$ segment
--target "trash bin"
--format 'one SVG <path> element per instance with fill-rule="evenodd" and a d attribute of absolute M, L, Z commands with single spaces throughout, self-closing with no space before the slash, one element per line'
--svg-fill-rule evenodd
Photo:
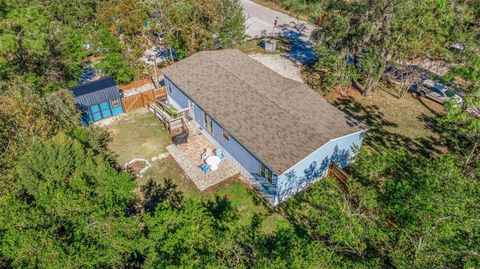
<path fill-rule="evenodd" d="M 277 45 L 277 41 L 275 40 L 265 40 L 264 45 L 265 43 L 265 50 L 269 52 L 274 52 L 276 49 Z"/>
<path fill-rule="evenodd" d="M 173 141 L 175 145 L 184 144 L 182 143 L 187 143 L 188 137 L 188 133 L 184 132 L 182 133 L 181 133 L 173 137 Z"/>

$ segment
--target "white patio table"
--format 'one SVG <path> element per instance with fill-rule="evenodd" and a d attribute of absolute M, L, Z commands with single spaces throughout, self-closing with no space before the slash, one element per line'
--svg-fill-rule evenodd
<path fill-rule="evenodd" d="M 206 163 L 209 165 L 211 170 L 214 171 L 218 169 L 218 165 L 220 164 L 221 160 L 219 157 L 215 156 L 211 156 L 206 159 Z"/>

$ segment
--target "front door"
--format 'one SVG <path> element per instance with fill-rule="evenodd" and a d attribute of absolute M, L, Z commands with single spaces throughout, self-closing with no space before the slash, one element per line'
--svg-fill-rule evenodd
<path fill-rule="evenodd" d="M 196 118 L 194 116 L 194 103 L 190 100 L 188 100 L 188 108 L 189 108 L 188 112 L 188 116 L 192 119 Z"/>
<path fill-rule="evenodd" d="M 102 115 L 100 111 L 99 107 L 96 103 L 95 105 L 90 106 L 91 116 L 92 114 L 93 121 L 97 121 L 102 119 Z"/>
<path fill-rule="evenodd" d="M 100 107 L 103 118 L 107 118 L 112 116 L 111 110 L 110 106 L 109 101 L 107 101 L 102 103 L 101 102 Z"/>

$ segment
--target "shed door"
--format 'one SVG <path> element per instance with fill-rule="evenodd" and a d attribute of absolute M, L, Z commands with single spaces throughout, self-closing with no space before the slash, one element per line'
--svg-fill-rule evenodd
<path fill-rule="evenodd" d="M 103 118 L 107 118 L 112 116 L 112 114 L 110 106 L 109 101 L 105 102 L 104 102 L 100 104 L 101 113 L 103 117 Z"/>
<path fill-rule="evenodd" d="M 98 105 L 96 104 L 91 106 L 90 105 L 91 114 L 92 116 L 94 121 L 97 121 L 102 119 L 102 116 Z"/>

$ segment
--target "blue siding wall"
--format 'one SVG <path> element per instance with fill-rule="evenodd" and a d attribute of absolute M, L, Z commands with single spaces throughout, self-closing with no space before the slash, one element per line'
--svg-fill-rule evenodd
<path fill-rule="evenodd" d="M 213 139 L 230 155 L 252 176 L 250 179 L 255 186 L 272 202 L 276 204 L 307 187 L 312 182 L 321 179 L 327 174 L 329 163 L 333 162 L 337 163 L 340 167 L 345 168 L 351 161 L 361 144 L 364 136 L 364 132 L 360 132 L 347 136 L 333 140 L 321 147 L 281 175 L 275 176 L 272 184 L 269 183 L 258 174 L 262 163 L 251 153 L 234 137 L 230 133 L 230 140 L 228 141 L 223 137 L 222 128 L 217 122 L 213 121 L 214 125 L 214 130 Z M 165 77 L 165 84 L 167 88 L 167 94 L 169 101 L 179 109 L 187 108 L 189 99 L 178 87 Z M 207 132 L 204 125 L 203 112 L 202 108 L 195 104 L 194 115 L 195 121 Z M 171 87 L 171 94 L 168 87 Z"/>
<path fill-rule="evenodd" d="M 318 180 L 326 176 L 330 162 L 334 162 L 341 167 L 344 168 L 348 166 L 360 147 L 364 136 L 364 132 L 359 132 L 354 134 L 333 140 L 323 146 L 288 170 L 283 174 L 278 177 L 277 184 L 277 201 L 280 202 L 302 190 L 314 181 Z"/>
<path fill-rule="evenodd" d="M 112 115 L 115 116 L 119 115 L 124 113 L 122 105 L 122 102 L 120 96 L 118 99 L 119 103 L 119 106 L 115 107 L 113 107 L 112 102 L 112 100 L 110 100 L 110 105 L 112 109 Z"/>
<path fill-rule="evenodd" d="M 188 107 L 188 102 L 189 98 L 181 91 L 178 89 L 176 85 L 171 82 L 165 77 L 164 82 L 165 80 L 165 85 L 167 93 L 168 101 L 173 104 L 178 108 L 176 109 L 183 109 Z M 170 88 L 172 92 L 170 94 Z"/>
<path fill-rule="evenodd" d="M 82 115 L 81 122 L 82 125 L 86 125 L 90 124 L 94 122 L 91 116 L 91 113 L 90 113 L 86 111 L 82 111 Z"/>
<path fill-rule="evenodd" d="M 118 97 L 119 106 L 115 107 L 113 107 L 112 99 L 108 101 L 109 105 L 108 107 L 107 102 L 105 102 L 101 104 L 97 104 L 93 105 L 88 108 L 83 108 L 84 111 L 82 117 L 81 121 L 82 125 L 87 125 L 99 120 L 113 116 L 116 116 L 124 113 L 122 105 L 121 99 L 122 98 Z M 95 117 L 97 118 L 94 118 L 91 111 L 92 107 L 97 110 L 94 111 L 96 116 Z M 97 109 L 102 108 L 103 112 L 102 113 L 104 114 L 100 114 L 99 110 Z"/>
<path fill-rule="evenodd" d="M 222 128 L 220 124 L 213 120 L 214 135 L 210 134 L 216 142 L 244 168 L 254 178 L 252 179 L 257 181 L 253 183 L 259 184 L 263 189 L 265 195 L 274 196 L 275 194 L 275 178 L 272 184 L 271 184 L 261 177 L 259 175 L 260 167 L 262 163 L 252 154 L 234 137 L 230 133 L 230 140 L 228 141 L 223 137 Z M 183 109 L 188 107 L 188 103 L 189 97 L 184 94 L 181 90 L 167 78 L 165 78 L 165 83 L 167 91 L 168 100 L 178 108 L 176 109 Z M 195 103 L 194 116 L 195 121 L 206 131 L 204 123 L 204 110 Z M 170 86 L 172 92 L 168 91 Z"/>

